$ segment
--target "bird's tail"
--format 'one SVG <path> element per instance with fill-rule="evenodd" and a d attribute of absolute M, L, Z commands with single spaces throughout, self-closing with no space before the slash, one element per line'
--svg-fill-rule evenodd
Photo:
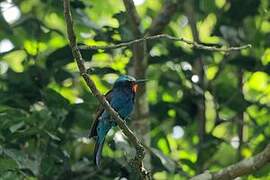
<path fill-rule="evenodd" d="M 98 137 L 97 137 L 95 145 L 94 154 L 94 162 L 97 167 L 100 168 L 100 161 L 102 153 L 102 151 L 104 143 L 105 138 L 98 139 L 100 138 Z"/>

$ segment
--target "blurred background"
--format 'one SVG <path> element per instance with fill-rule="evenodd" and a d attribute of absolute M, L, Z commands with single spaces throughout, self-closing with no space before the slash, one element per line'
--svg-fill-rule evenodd
<path fill-rule="evenodd" d="M 149 145 L 145 162 L 146 167 L 150 168 L 154 179 L 173 179 L 178 180 L 187 179 L 207 169 L 215 172 L 242 159 L 252 156 L 261 151 L 269 143 L 270 131 L 269 119 L 270 115 L 270 4 L 269 0 L 191 0 L 134 0 L 140 19 L 138 26 L 139 32 L 137 36 L 132 30 L 132 24 L 121 0 L 70 0 L 78 42 L 89 45 L 103 45 L 114 44 L 138 38 L 148 31 L 150 35 L 163 33 L 203 43 L 222 47 L 252 44 L 253 48 L 229 53 L 213 52 L 192 49 L 184 43 L 163 40 L 148 41 L 144 56 L 135 56 L 139 49 L 129 47 L 112 50 L 83 50 L 82 53 L 86 61 L 86 65 L 99 90 L 104 94 L 111 88 L 114 81 L 120 74 L 132 74 L 138 78 L 145 77 L 150 80 L 145 88 L 141 88 L 137 101 L 136 111 L 129 122 L 129 127 L 136 130 L 137 135 Z M 30 179 L 118 179 L 122 177 L 132 179 L 127 161 L 134 155 L 134 151 L 118 128 L 111 130 L 106 140 L 102 161 L 102 169 L 97 169 L 92 162 L 93 140 L 86 138 L 98 104 L 83 81 L 73 60 L 66 36 L 66 29 L 63 14 L 63 2 L 59 0 L 0 0 L 0 180 Z M 162 28 L 148 29 L 166 6 L 171 14 Z M 260 170 L 241 179 L 270 179 L 270 167 L 266 166 Z"/>

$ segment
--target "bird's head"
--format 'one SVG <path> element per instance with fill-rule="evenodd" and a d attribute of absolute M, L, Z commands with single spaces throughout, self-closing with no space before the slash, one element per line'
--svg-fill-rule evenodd
<path fill-rule="evenodd" d="M 116 80 L 114 84 L 114 88 L 127 88 L 133 90 L 131 91 L 135 93 L 137 92 L 138 84 L 140 84 L 145 82 L 148 80 L 137 80 L 133 77 L 128 75 L 123 75 L 121 76 Z"/>

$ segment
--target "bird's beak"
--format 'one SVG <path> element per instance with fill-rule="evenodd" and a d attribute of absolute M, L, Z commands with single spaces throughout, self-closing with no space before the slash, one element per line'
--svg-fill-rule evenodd
<path fill-rule="evenodd" d="M 148 81 L 148 79 L 139 79 L 141 80 L 137 80 L 136 79 L 135 84 L 140 84 L 144 83 Z"/>
<path fill-rule="evenodd" d="M 149 80 L 145 79 L 139 79 L 141 80 L 136 80 L 135 83 L 132 88 L 133 92 L 136 93 L 137 91 L 138 86 L 141 84 L 145 83 L 145 82 Z"/>

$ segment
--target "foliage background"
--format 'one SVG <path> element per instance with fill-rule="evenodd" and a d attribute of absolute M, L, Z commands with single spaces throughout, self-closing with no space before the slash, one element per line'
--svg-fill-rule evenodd
<path fill-rule="evenodd" d="M 174 16 L 163 32 L 175 36 L 193 40 L 191 27 L 187 15 L 189 5 L 193 6 L 200 42 L 221 45 L 238 45 L 250 43 L 254 48 L 226 54 L 218 52 L 196 51 L 181 43 L 162 40 L 149 42 L 149 61 L 147 78 L 152 80 L 147 84 L 147 99 L 150 105 L 150 113 L 147 117 L 151 124 L 151 169 L 155 179 L 186 179 L 205 169 L 216 171 L 243 158 L 249 157 L 261 151 L 269 141 L 270 133 L 269 119 L 270 91 L 270 17 L 268 0 L 236 0 L 232 1 L 222 0 L 180 1 Z M 117 127 L 110 132 L 103 152 L 102 169 L 96 169 L 92 163 L 93 141 L 86 138 L 98 101 L 93 97 L 80 77 L 66 39 L 62 1 L 48 0 L 1 0 L 0 29 L 0 179 L 114 179 L 118 177 L 129 177 L 130 173 L 126 161 L 134 152 Z M 118 0 L 99 1 L 71 0 L 77 36 L 81 43 L 91 45 L 103 45 L 134 39 L 129 24 L 122 1 Z M 87 61 L 87 65 L 100 91 L 104 93 L 111 88 L 112 84 L 119 74 L 126 74 L 131 66 L 132 53 L 129 48 L 103 51 L 89 50 L 82 53 Z M 147 29 L 164 4 L 165 0 L 148 0 L 136 6 L 142 20 L 140 27 L 141 31 Z M 201 95 L 205 98 L 205 132 L 203 143 L 199 143 L 198 124 Z M 266 167 L 242 179 L 266 179 L 270 177 L 270 166 Z M 204 75 L 199 73 L 196 61 L 200 58 L 203 62 Z M 243 140 L 239 140 L 239 131 L 243 132 Z M 242 126 L 244 131 L 238 129 Z"/>

